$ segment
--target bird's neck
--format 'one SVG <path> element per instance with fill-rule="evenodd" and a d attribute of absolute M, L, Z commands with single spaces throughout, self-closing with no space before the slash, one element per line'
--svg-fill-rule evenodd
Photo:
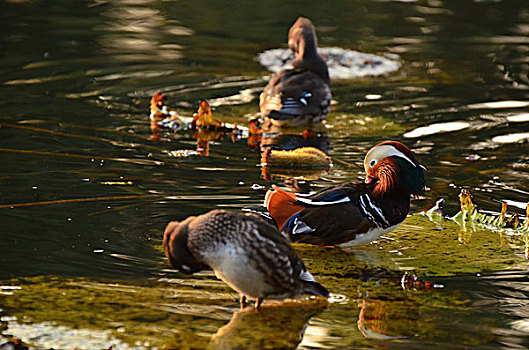
<path fill-rule="evenodd" d="M 322 78 L 327 84 L 330 84 L 330 80 L 327 66 L 325 62 L 322 57 L 318 54 L 316 42 L 313 40 L 307 40 L 302 42 L 299 47 L 296 57 L 292 62 L 292 66 L 296 69 L 300 70 L 304 69 L 312 71 Z"/>
<path fill-rule="evenodd" d="M 379 181 L 374 186 L 372 193 L 373 198 L 383 201 L 393 199 L 405 200 L 409 201 L 410 195 L 409 191 L 406 190 L 403 185 L 401 179 L 400 169 L 394 161 L 390 160 L 386 160 L 379 168 L 377 172 Z"/>

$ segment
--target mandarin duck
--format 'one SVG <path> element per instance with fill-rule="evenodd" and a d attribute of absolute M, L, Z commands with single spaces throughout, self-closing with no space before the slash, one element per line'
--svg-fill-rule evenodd
<path fill-rule="evenodd" d="M 329 292 L 313 278 L 286 238 L 280 234 L 276 227 L 253 214 L 245 214 L 220 210 L 214 210 L 197 217 L 192 216 L 181 222 L 170 222 L 165 229 L 163 243 L 166 256 L 173 267 L 185 273 L 192 273 L 210 267 L 218 277 L 241 295 L 241 308 L 245 307 L 247 298 L 255 300 L 255 308 L 258 310 L 264 298 L 281 299 L 297 297 L 305 293 L 327 297 Z"/>
<path fill-rule="evenodd" d="M 410 196 L 418 196 L 423 194 L 425 189 L 425 181 L 423 169 L 410 149 L 402 143 L 395 141 L 387 141 L 374 146 L 367 154 L 364 161 L 366 176 L 365 183 L 351 182 L 321 190 L 309 196 L 296 195 L 275 187 L 266 193 L 265 206 L 280 230 L 294 242 L 302 242 L 320 245 L 335 245 L 345 247 L 368 243 L 393 230 L 403 222 L 409 212 L 410 204 Z"/>
<path fill-rule="evenodd" d="M 331 100 L 330 81 L 327 65 L 317 51 L 317 39 L 313 25 L 309 19 L 300 17 L 289 30 L 288 39 L 288 47 L 293 51 L 295 58 L 291 63 L 293 68 L 283 70 L 273 76 L 260 96 L 260 111 L 266 123 L 279 126 L 299 126 L 322 121 L 330 111 Z"/>
<path fill-rule="evenodd" d="M 181 128 L 182 124 L 179 119 L 179 117 L 175 111 L 169 110 L 165 104 L 167 97 L 161 92 L 156 92 L 152 97 L 150 103 L 150 112 L 151 130 L 154 132 L 158 131 L 159 129 L 166 128 L 177 130 Z"/>

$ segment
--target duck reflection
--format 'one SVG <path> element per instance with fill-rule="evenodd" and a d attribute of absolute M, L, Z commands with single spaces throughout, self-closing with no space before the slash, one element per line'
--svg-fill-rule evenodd
<path fill-rule="evenodd" d="M 210 346 L 216 349 L 288 349 L 296 348 L 303 338 L 304 333 L 310 319 L 314 316 L 324 311 L 329 304 L 325 298 L 317 298 L 309 300 L 295 300 L 262 304 L 259 312 L 250 306 L 234 313 L 229 323 L 220 328 L 211 339 Z"/>
<path fill-rule="evenodd" d="M 405 319 L 410 319 L 410 315 L 398 315 L 406 310 L 409 314 L 411 310 L 396 306 L 390 301 L 384 300 L 362 299 L 359 304 L 361 308 L 357 322 L 358 330 L 367 338 L 379 340 L 390 340 L 411 338 L 410 336 L 400 335 L 394 335 L 401 331 L 402 326 L 406 326 L 406 322 L 401 322 Z"/>
<path fill-rule="evenodd" d="M 263 152 L 267 149 L 290 150 L 303 147 L 313 147 L 319 149 L 325 153 L 328 153 L 330 146 L 330 142 L 323 123 L 317 123 L 308 125 L 304 127 L 294 128 L 288 128 L 275 126 L 271 124 L 264 123 L 262 128 L 261 149 Z"/>
<path fill-rule="evenodd" d="M 298 185 L 302 183 L 305 189 L 308 187 L 308 181 L 312 181 L 316 180 L 331 167 L 331 158 L 327 156 L 330 146 L 329 138 L 325 132 L 323 124 L 312 124 L 310 129 L 306 128 L 280 128 L 272 125 L 264 126 L 260 144 L 260 149 L 262 153 L 261 160 L 263 178 L 268 181 L 281 180 L 285 180 L 285 185 L 300 193 L 307 191 L 299 192 Z"/>

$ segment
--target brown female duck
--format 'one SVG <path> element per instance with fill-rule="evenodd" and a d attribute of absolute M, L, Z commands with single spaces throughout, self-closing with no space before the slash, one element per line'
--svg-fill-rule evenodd
<path fill-rule="evenodd" d="M 315 281 L 293 249 L 287 239 L 281 235 L 277 228 L 266 222 L 256 215 L 215 210 L 197 217 L 192 216 L 181 222 L 170 222 L 165 230 L 163 242 L 166 256 L 173 267 L 185 273 L 193 273 L 208 267 L 214 270 L 215 274 L 241 295 L 241 308 L 245 308 L 246 298 L 257 300 L 255 306 L 258 310 L 264 298 L 280 299 L 297 297 L 305 293 L 323 296 L 328 296 L 327 290 Z"/>
<path fill-rule="evenodd" d="M 289 30 L 288 41 L 289 48 L 293 51 L 295 58 L 292 62 L 292 69 L 285 69 L 273 76 L 260 96 L 260 108 L 261 114 L 266 121 L 278 126 L 299 126 L 321 121 L 326 117 L 330 110 L 331 99 L 330 80 L 327 65 L 317 51 L 317 39 L 313 25 L 309 19 L 300 17 Z"/>

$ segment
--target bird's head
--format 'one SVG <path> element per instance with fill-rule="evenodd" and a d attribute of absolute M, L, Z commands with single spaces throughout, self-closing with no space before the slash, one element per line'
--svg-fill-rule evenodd
<path fill-rule="evenodd" d="M 199 107 L 197 112 L 199 116 L 203 116 L 210 115 L 212 114 L 210 106 L 208 102 L 204 100 L 201 100 Z"/>
<path fill-rule="evenodd" d="M 188 247 L 188 240 L 189 226 L 196 217 L 192 216 L 181 222 L 173 221 L 168 224 L 165 230 L 163 243 L 165 254 L 169 261 L 172 267 L 184 273 L 193 273 L 201 270 L 206 267 L 193 256 Z"/>
<path fill-rule="evenodd" d="M 418 196 L 424 194 L 425 186 L 424 168 L 419 163 L 412 151 L 405 145 L 397 141 L 387 141 L 379 144 L 370 149 L 365 158 L 364 165 L 366 176 L 365 182 L 374 184 L 373 196 L 380 197 L 386 195 L 409 195 Z"/>
<path fill-rule="evenodd" d="M 196 126 L 207 127 L 221 126 L 219 122 L 213 119 L 211 108 L 208 102 L 204 100 L 202 100 L 199 105 L 198 109 L 194 116 L 193 122 Z"/>
<path fill-rule="evenodd" d="M 330 80 L 327 66 L 324 60 L 317 52 L 317 37 L 314 27 L 309 19 L 303 17 L 299 17 L 289 30 L 288 41 L 288 46 L 294 54 L 295 58 L 291 63 L 295 69 L 304 69 L 313 71 L 317 74 L 328 84 L 330 84 Z"/>
<path fill-rule="evenodd" d="M 317 39 L 315 31 L 311 21 L 308 19 L 303 17 L 299 17 L 289 30 L 288 39 L 288 46 L 293 52 L 296 56 L 300 55 L 303 56 L 306 52 L 309 47 L 316 50 L 317 46 Z"/>
<path fill-rule="evenodd" d="M 152 96 L 150 104 L 151 111 L 155 110 L 160 109 L 165 105 L 166 97 L 162 92 L 157 92 Z"/>

